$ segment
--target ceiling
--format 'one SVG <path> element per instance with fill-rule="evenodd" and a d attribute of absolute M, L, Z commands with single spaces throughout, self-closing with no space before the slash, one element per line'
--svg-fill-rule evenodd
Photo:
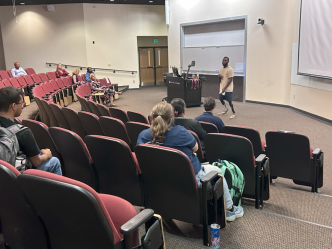
<path fill-rule="evenodd" d="M 113 0 L 115 1 L 107 0 L 78 0 L 15 0 L 16 4 L 17 5 L 21 5 L 19 4 L 24 1 L 25 5 L 39 5 L 60 4 L 81 3 L 94 3 L 113 4 L 130 4 L 161 5 L 165 5 L 165 0 Z M 8 6 L 13 5 L 12 0 L 0 0 L 0 6 Z M 153 1 L 154 2 L 149 2 L 149 1 Z"/>

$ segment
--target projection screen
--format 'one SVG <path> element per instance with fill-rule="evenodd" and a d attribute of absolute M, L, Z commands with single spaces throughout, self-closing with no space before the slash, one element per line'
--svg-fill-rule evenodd
<path fill-rule="evenodd" d="M 300 32 L 299 43 L 298 70 L 298 74 L 332 79 L 332 22 L 331 20 L 332 0 L 302 0 L 301 7 Z"/>

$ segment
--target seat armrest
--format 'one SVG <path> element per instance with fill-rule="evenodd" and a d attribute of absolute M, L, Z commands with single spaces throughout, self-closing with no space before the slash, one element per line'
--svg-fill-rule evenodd
<path fill-rule="evenodd" d="M 316 157 L 321 153 L 321 149 L 320 148 L 316 148 L 312 153 L 315 158 L 316 155 Z"/>
<path fill-rule="evenodd" d="M 124 224 L 122 225 L 120 230 L 122 234 L 130 234 L 136 230 L 147 221 L 154 215 L 154 211 L 151 209 L 145 209 L 142 211 Z"/>
<path fill-rule="evenodd" d="M 200 181 L 202 184 L 203 185 L 208 183 L 209 182 L 210 182 L 217 177 L 218 177 L 218 172 L 214 171 L 212 171 L 210 172 L 201 178 Z"/>
<path fill-rule="evenodd" d="M 266 156 L 265 154 L 261 154 L 255 159 L 256 165 L 262 164 L 261 163 L 265 160 Z"/>

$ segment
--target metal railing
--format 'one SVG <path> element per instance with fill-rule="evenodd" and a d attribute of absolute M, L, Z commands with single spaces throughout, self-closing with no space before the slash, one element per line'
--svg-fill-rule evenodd
<path fill-rule="evenodd" d="M 119 72 L 120 73 L 129 73 L 133 74 L 137 73 L 137 71 L 129 70 L 110 69 L 102 68 L 91 67 L 93 71 L 100 70 L 109 71 L 113 71 L 113 73 Z M 81 72 L 85 67 L 85 69 L 89 68 L 85 66 L 80 66 L 65 64 L 61 63 L 62 66 L 64 66 L 64 68 L 71 67 L 76 68 L 80 68 Z M 50 68 L 52 65 L 56 65 L 55 66 L 59 64 L 60 63 L 54 63 L 46 62 L 46 63 Z"/>

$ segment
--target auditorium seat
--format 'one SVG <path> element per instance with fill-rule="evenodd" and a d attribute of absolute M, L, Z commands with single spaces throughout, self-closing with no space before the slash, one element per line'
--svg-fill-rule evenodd
<path fill-rule="evenodd" d="M 256 129 L 249 127 L 231 125 L 229 126 L 224 126 L 220 133 L 224 133 L 236 135 L 241 136 L 248 138 L 251 142 L 253 147 L 255 157 L 257 157 L 261 154 L 265 154 L 265 143 L 261 138 L 259 133 Z"/>
<path fill-rule="evenodd" d="M 108 108 L 104 105 L 100 104 L 96 104 L 97 107 L 102 117 L 103 116 L 111 116 L 111 115 Z"/>
<path fill-rule="evenodd" d="M 40 99 L 40 101 L 42 104 L 50 120 L 50 126 L 48 127 L 57 127 L 59 126 L 57 121 L 50 107 L 49 108 L 49 103 L 46 101 L 42 99 Z"/>
<path fill-rule="evenodd" d="M 199 122 L 204 130 L 207 132 L 205 133 L 219 133 L 219 131 L 216 125 L 215 125 L 211 123 L 200 121 Z"/>
<path fill-rule="evenodd" d="M 206 135 L 204 139 L 206 160 L 211 164 L 219 160 L 226 160 L 235 163 L 241 170 L 244 176 L 245 182 L 245 186 L 243 192 L 243 197 L 255 199 L 255 208 L 263 207 L 263 200 L 269 200 L 269 188 L 270 184 L 269 171 L 269 160 L 263 153 L 255 159 L 252 145 L 249 139 L 236 135 L 216 133 L 211 133 Z M 228 179 L 228 175 L 225 175 L 227 182 L 232 182 Z"/>
<path fill-rule="evenodd" d="M 53 80 L 51 79 L 55 80 L 56 79 L 56 75 L 55 72 L 47 72 L 46 74 L 49 80 Z"/>
<path fill-rule="evenodd" d="M 78 112 L 78 116 L 85 131 L 87 135 L 104 135 L 104 132 L 99 122 L 99 118 L 95 114 L 87 112 L 81 111 L 82 112 Z"/>
<path fill-rule="evenodd" d="M 92 111 L 92 113 L 98 116 L 99 118 L 101 115 L 101 114 L 98 109 L 95 102 L 88 100 L 87 101 L 87 102 L 89 106 Z"/>
<path fill-rule="evenodd" d="M 286 131 L 270 131 L 265 134 L 266 140 L 266 154 L 270 160 L 270 169 L 272 178 L 281 177 L 292 179 L 295 184 L 297 184 L 311 187 L 311 192 L 318 192 L 318 188 L 323 187 L 323 169 L 324 153 L 317 147 L 314 151 L 310 146 L 310 142 L 308 137 L 302 134 Z"/>
<path fill-rule="evenodd" d="M 7 70 L 7 72 L 11 79 L 13 77 L 11 71 L 12 70 Z"/>
<path fill-rule="evenodd" d="M 202 188 L 198 186 L 191 162 L 188 157 L 181 151 L 166 147 L 148 144 L 140 144 L 135 147 L 137 159 L 142 172 L 144 199 L 144 204 L 145 208 L 150 208 L 154 210 L 164 218 L 168 218 L 195 224 L 199 224 L 203 225 L 203 241 L 204 245 L 208 246 L 208 236 L 209 224 L 218 223 L 222 229 L 226 226 L 223 190 L 223 183 L 222 176 L 217 174 L 217 172 L 211 172 L 201 178 Z M 210 182 L 213 187 L 212 192 L 209 192 L 207 186 Z"/>
<path fill-rule="evenodd" d="M 109 194 L 117 196 L 122 198 L 137 206 L 144 206 L 144 201 L 142 188 L 141 173 L 135 154 L 131 152 L 131 150 L 126 142 L 116 138 L 103 136 L 86 136 L 84 140 L 86 143 L 93 160 L 96 168 L 99 186 L 99 193 Z"/>
<path fill-rule="evenodd" d="M 70 130 L 70 128 L 64 115 L 62 111 L 62 110 L 61 106 L 57 105 L 58 104 L 52 103 L 50 101 L 49 105 L 58 123 L 59 127 Z"/>
<path fill-rule="evenodd" d="M 77 75 L 78 79 L 80 82 L 85 81 L 87 80 L 83 80 L 83 78 L 79 75 Z"/>
<path fill-rule="evenodd" d="M 124 109 L 114 107 L 110 107 L 109 110 L 111 114 L 112 117 L 115 118 L 120 119 L 124 124 L 129 121 L 128 115 L 127 115 L 126 111 L 122 110 Z"/>
<path fill-rule="evenodd" d="M 83 81 L 87 81 L 85 75 L 86 74 L 81 74 L 81 77 Z"/>
<path fill-rule="evenodd" d="M 131 144 L 133 148 L 134 149 L 137 143 L 137 140 L 139 135 L 142 131 L 150 128 L 150 126 L 146 124 L 137 122 L 132 122 L 130 121 L 125 124 L 129 138 L 131 142 Z"/>
<path fill-rule="evenodd" d="M 76 132 L 74 133 L 78 134 L 83 140 L 86 135 L 86 133 L 83 126 L 82 125 L 78 116 L 78 112 L 75 110 L 71 108 L 67 107 L 63 107 L 62 110 L 64 116 L 69 126 L 71 131 Z"/>
<path fill-rule="evenodd" d="M 6 248 L 25 248 L 48 249 L 48 242 L 46 232 L 34 209 L 30 205 L 21 191 L 17 183 L 17 178 L 21 173 L 14 167 L 8 163 L 0 160 L 0 216 L 2 231 L 3 241 L 7 244 Z"/>
<path fill-rule="evenodd" d="M 23 77 L 21 76 L 19 76 L 15 78 L 18 82 L 21 87 L 27 89 L 27 92 L 26 92 L 29 96 L 31 100 L 33 97 L 32 92 L 30 88 Z"/>
<path fill-rule="evenodd" d="M 125 142 L 132 148 L 130 139 L 129 138 L 126 128 L 123 122 L 120 120 L 112 117 L 102 116 L 99 120 L 101 126 L 104 132 L 105 136 L 117 138 L 122 140 Z"/>
<path fill-rule="evenodd" d="M 5 87 L 5 86 L 1 80 L 0 81 L 0 88 Z"/>
<path fill-rule="evenodd" d="M 22 121 L 19 117 L 15 117 L 14 120 L 15 123 L 18 124 L 22 124 Z"/>
<path fill-rule="evenodd" d="M 32 68 L 26 68 L 25 70 L 28 75 L 36 74 L 35 70 Z"/>
<path fill-rule="evenodd" d="M 61 79 L 60 78 L 56 78 L 55 81 L 57 84 L 60 90 L 61 88 L 63 97 L 64 103 L 64 105 L 67 106 L 71 103 L 72 103 L 71 100 L 72 97 L 69 94 L 68 90 Z"/>
<path fill-rule="evenodd" d="M 136 215 L 136 210 L 130 203 L 118 197 L 104 194 L 99 194 L 91 188 L 85 184 L 68 178 L 47 172 L 31 169 L 26 171 L 18 177 L 18 184 L 40 217 L 46 228 L 48 233 L 50 244 L 50 248 L 54 249 L 73 248 L 87 249 L 96 248 L 128 249 L 133 247 L 137 248 L 138 240 L 138 227 L 146 223 L 147 232 L 146 237 L 142 238 L 142 243 L 147 245 L 146 249 L 151 249 L 164 248 L 163 242 L 160 242 L 160 238 L 163 238 L 163 234 L 159 219 L 155 219 L 153 210 L 143 210 L 140 214 Z M 127 235 L 122 236 L 121 232 Z"/>
<path fill-rule="evenodd" d="M 8 79 L 3 79 L 2 82 L 4 85 L 5 86 L 12 86 L 12 85 Z"/>
<path fill-rule="evenodd" d="M 82 182 L 88 185 L 97 191 L 98 191 L 98 183 L 96 177 L 96 173 L 94 165 L 92 159 L 88 150 L 85 144 L 79 135 L 78 135 L 72 131 L 57 127 L 54 127 L 49 129 L 51 135 L 54 141 L 60 152 L 64 162 L 65 176 Z"/>
<path fill-rule="evenodd" d="M 25 75 L 21 76 L 23 77 L 29 87 L 30 92 L 32 89 L 35 85 L 35 84 L 32 79 L 30 75 Z"/>
<path fill-rule="evenodd" d="M 39 75 L 37 74 L 32 74 L 30 75 L 32 79 L 35 84 L 39 84 L 43 82 Z"/>
<path fill-rule="evenodd" d="M 194 137 L 196 139 L 198 146 L 198 150 L 195 152 L 197 157 L 201 163 L 206 162 L 204 154 L 202 148 L 200 140 L 196 133 L 190 130 L 188 130 Z"/>
<path fill-rule="evenodd" d="M 88 102 L 88 100 L 83 97 L 82 96 L 81 100 L 83 104 L 86 111 L 90 113 L 94 113 L 93 112 Z"/>
<path fill-rule="evenodd" d="M 146 116 L 143 114 L 139 112 L 133 111 L 127 111 L 127 115 L 130 121 L 143 123 L 148 124 L 149 124 L 149 122 Z"/>
<path fill-rule="evenodd" d="M 49 80 L 46 74 L 44 73 L 40 73 L 38 74 L 42 81 L 42 82 L 46 82 L 49 81 Z"/>
<path fill-rule="evenodd" d="M 43 122 L 46 126 L 50 127 L 50 119 L 41 101 L 41 98 L 37 97 L 35 97 L 35 100 L 38 106 L 39 110 L 39 114 L 42 124 Z"/>
<path fill-rule="evenodd" d="M 4 70 L 0 70 L 0 77 L 2 80 L 7 79 L 11 78 L 10 77 L 8 73 L 6 73 L 8 72 Z"/>

